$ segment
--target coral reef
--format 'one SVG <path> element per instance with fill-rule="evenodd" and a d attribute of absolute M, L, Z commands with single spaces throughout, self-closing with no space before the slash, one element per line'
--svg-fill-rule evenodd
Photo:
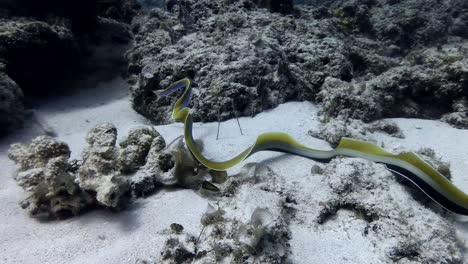
<path fill-rule="evenodd" d="M 421 0 L 409 1 L 389 1 L 385 0 L 367 1 L 359 1 L 355 0 L 349 1 L 339 0 L 341 1 L 329 1 L 329 7 L 332 11 L 334 15 L 346 29 L 356 31 L 370 36 L 386 43 L 395 45 L 404 50 L 420 45 L 427 45 L 440 43 L 445 41 L 448 36 L 450 26 L 453 24 L 453 17 L 457 15 L 454 7 L 459 7 L 463 5 L 463 1 L 439 1 L 435 0 L 425 1 Z"/>
<path fill-rule="evenodd" d="M 453 113 L 446 114 L 442 116 L 441 120 L 442 120 L 452 125 L 457 128 L 464 129 L 468 128 L 468 103 L 466 97 L 462 98 L 462 99 L 454 101 L 452 107 L 454 111 Z"/>
<path fill-rule="evenodd" d="M 340 217 L 350 217 L 349 221 L 362 221 L 362 238 L 371 242 L 376 251 L 385 252 L 382 256 L 383 263 L 398 261 L 405 258 L 412 261 L 425 262 L 461 263 L 462 256 L 453 225 L 441 209 L 429 210 L 425 207 L 435 203 L 426 199 L 408 200 L 408 195 L 424 196 L 411 191 L 401 197 L 401 192 L 408 187 L 401 186 L 383 166 L 358 159 L 338 158 L 321 167 L 320 173 L 325 193 L 311 193 L 309 189 L 300 186 L 310 180 L 299 180 L 303 183 L 285 182 L 285 175 L 278 175 L 266 166 L 259 164 L 246 164 L 238 175 L 233 175 L 222 188 L 220 196 L 215 197 L 217 205 L 209 205 L 206 212 L 200 220 L 201 224 L 200 234 L 187 233 L 180 224 L 172 224 L 158 263 L 205 263 L 209 262 L 234 263 L 288 263 L 291 249 L 296 240 L 291 240 L 290 225 L 311 228 L 310 232 L 320 237 L 320 233 L 333 229 L 330 233 L 347 232 L 349 227 L 341 225 Z M 423 150 L 424 155 L 433 156 L 431 150 Z M 268 208 L 261 207 L 261 203 L 268 204 Z M 352 214 L 340 214 L 347 210 Z M 316 222 L 310 222 L 310 218 L 315 218 Z"/>
<path fill-rule="evenodd" d="M 293 13 L 294 12 L 293 3 L 295 1 L 291 0 L 246 0 L 248 1 L 244 1 L 244 6 L 248 6 L 249 2 L 250 2 L 262 8 L 266 8 L 271 12 L 277 12 L 285 14 Z"/>
<path fill-rule="evenodd" d="M 339 117 L 360 119 L 364 121 L 370 121 L 386 117 L 405 117 L 440 118 L 444 113 L 455 112 L 442 118 L 457 127 L 463 127 L 466 122 L 466 108 L 464 103 L 466 96 L 466 78 L 468 70 L 466 56 L 467 48 L 463 46 L 446 45 L 438 49 L 431 48 L 420 52 L 414 52 L 408 55 L 403 62 L 406 66 L 395 67 L 374 78 L 367 81 L 351 82 L 344 82 L 335 78 L 327 78 L 317 98 L 322 103 L 324 115 L 326 119 Z M 437 100 L 437 105 L 432 104 Z"/>
<path fill-rule="evenodd" d="M 234 117 L 234 110 L 243 115 L 253 115 L 286 101 L 301 99 L 313 100 L 315 91 L 319 89 L 326 75 L 345 78 L 350 75 L 351 66 L 346 59 L 348 53 L 344 44 L 341 40 L 323 35 L 316 28 L 333 31 L 331 25 L 325 21 L 314 21 L 315 25 L 311 25 L 307 17 L 297 19 L 253 7 L 252 10 L 240 7 L 238 2 L 231 4 L 216 1 L 212 4 L 202 1 L 186 1 L 194 11 L 190 24 L 178 20 L 178 11 L 168 12 L 157 9 L 152 10 L 145 18 L 140 20 L 140 30 L 136 37 L 135 47 L 128 53 L 134 76 L 130 78 L 135 84 L 132 88 L 133 106 L 139 112 L 159 123 L 167 123 L 170 119 L 168 110 L 174 102 L 166 98 L 157 98 L 150 92 L 156 89 L 163 89 L 174 81 L 189 76 L 199 86 L 194 88 L 193 101 L 193 113 L 195 120 L 210 121 Z"/>
<path fill-rule="evenodd" d="M 144 133 L 148 138 L 148 135 L 155 136 L 147 152 L 146 160 L 140 170 L 139 170 L 132 176 L 132 190 L 136 196 L 145 196 L 154 192 L 158 185 L 169 185 L 174 183 L 170 175 L 165 174 L 168 180 L 165 180 L 165 177 L 161 175 L 173 168 L 175 163 L 173 156 L 170 153 L 162 152 L 166 148 L 166 144 L 163 138 L 157 133 L 153 133 L 156 131 L 148 131 Z"/>
<path fill-rule="evenodd" d="M 96 6 L 96 1 L 87 1 L 83 3 L 79 1 L 73 1 L 64 5 L 58 2 L 50 3 L 36 3 L 36 1 L 19 1 L 18 6 L 6 8 L 10 15 L 0 16 L 1 24 L 0 30 L 3 34 L 0 38 L 0 58 L 5 61 L 6 71 L 11 78 L 16 81 L 26 94 L 43 95 L 56 86 L 60 80 L 72 79 L 80 69 L 82 57 L 91 51 L 86 39 L 96 39 L 108 34 L 124 34 L 128 30 L 119 22 L 105 18 L 101 18 Z M 131 37 L 127 35 L 126 39 L 127 43 Z M 114 2 L 122 1 L 110 1 L 109 6 Z M 54 18 L 45 19 L 48 15 Z M 80 9 L 85 12 L 77 13 Z"/>
<path fill-rule="evenodd" d="M 374 142 L 373 133 L 386 133 L 395 137 L 404 137 L 397 125 L 382 118 L 407 117 L 439 119 L 461 129 L 468 128 L 468 21 L 466 1 L 310 0 L 308 6 L 293 6 L 292 1 L 243 0 L 239 1 L 210 0 L 138 1 L 147 5 L 164 5 L 164 9 L 154 9 L 136 18 L 132 25 L 128 25 L 136 13 L 135 0 L 48 2 L 22 0 L 0 2 L 0 124 L 3 129 L 19 125 L 24 117 L 23 95 L 44 94 L 60 79 L 66 79 L 89 51 L 89 45 L 104 42 L 127 43 L 135 33 L 135 45 L 127 55 L 129 63 L 127 67 L 134 109 L 157 123 L 170 123 L 170 109 L 178 96 L 159 98 L 152 92 L 184 77 L 190 77 L 194 82 L 192 110 L 196 121 L 213 121 L 229 119 L 237 115 L 251 116 L 287 101 L 305 100 L 321 103 L 321 127 L 309 135 L 324 139 L 334 146 L 345 136 Z M 70 150 L 66 144 L 46 136 L 36 138 L 29 144 L 13 144 L 8 155 L 19 167 L 15 179 L 28 195 L 20 205 L 33 216 L 48 219 L 76 215 L 97 206 L 120 210 L 131 198 L 146 196 L 163 187 L 194 189 L 209 197 L 211 204 L 200 220 L 199 233 L 193 233 L 179 223 L 168 225 L 168 236 L 157 263 L 288 263 L 299 243 L 311 241 L 293 236 L 297 230 L 306 230 L 305 235 L 327 236 L 332 232 L 337 236 L 358 229 L 359 238 L 375 251 L 382 262 L 463 263 L 462 253 L 450 215 L 426 196 L 410 182 L 399 176 L 394 176 L 381 165 L 359 159 L 337 158 L 326 164 L 311 162 L 306 177 L 293 169 L 281 171 L 281 175 L 262 164 L 247 164 L 237 176 L 208 170 L 196 161 L 180 138 L 168 144 L 156 130 L 148 128 L 134 128 L 121 143 L 117 144 L 117 129 L 111 124 L 103 124 L 91 129 L 86 138 L 87 145 L 80 161 L 69 161 Z M 450 164 L 443 162 L 431 149 L 420 149 L 419 154 L 450 180 Z"/>
<path fill-rule="evenodd" d="M 147 155 L 151 149 L 154 152 L 158 152 L 165 148 L 165 144 L 164 140 L 156 130 L 152 130 L 145 128 L 135 128 L 130 131 L 126 140 L 125 140 L 119 144 L 121 148 L 120 150 L 119 157 L 120 164 L 119 166 L 121 171 L 127 172 L 131 172 L 136 170 L 145 164 Z M 157 142 L 154 138 L 158 138 Z"/>
<path fill-rule="evenodd" d="M 64 89 L 63 83 L 75 79 L 92 67 L 96 67 L 95 59 L 101 58 L 95 52 L 96 46 L 115 45 L 130 42 L 131 36 L 128 24 L 136 12 L 137 6 L 134 0 L 122 0 L 100 1 L 93 0 L 79 1 L 42 1 L 21 0 L 17 1 L 1 1 L 0 6 L 0 72 L 2 83 L 0 91 L 6 97 L 0 101 L 11 105 L 7 118 L 2 113 L 2 133 L 18 126 L 24 118 L 25 112 L 25 103 L 21 94 L 26 95 L 26 101 L 33 96 L 44 96 Z M 118 59 L 123 62 L 123 58 Z"/>
<path fill-rule="evenodd" d="M 218 192 L 220 189 L 213 184 L 220 184 L 226 181 L 227 177 L 226 172 L 213 171 L 208 169 L 198 162 L 192 155 L 181 138 L 174 140 L 171 145 L 166 147 L 164 141 L 154 140 L 147 157 L 144 166 L 131 177 L 138 180 L 145 184 L 134 183 L 133 190 L 144 195 L 153 191 L 159 186 L 173 187 L 195 189 L 195 190 L 202 189 Z"/>
<path fill-rule="evenodd" d="M 212 219 L 208 222 L 202 222 L 206 235 L 202 237 L 198 240 L 195 236 L 183 233 L 169 237 L 166 241 L 165 247 L 161 255 L 161 259 L 159 263 L 205 263 L 208 261 L 214 262 L 237 263 L 255 263 L 255 261 L 259 261 L 263 263 L 283 263 L 286 258 L 285 245 L 283 240 L 287 240 L 288 232 L 287 227 L 280 217 L 275 218 L 267 209 L 261 209 L 257 208 L 252 214 L 251 219 L 245 223 L 232 219 L 227 219 L 222 216 L 221 209 L 216 210 L 212 209 L 216 213 L 221 214 L 219 217 Z"/>
<path fill-rule="evenodd" d="M 338 117 L 343 120 L 351 118 L 368 122 L 388 117 L 439 118 L 457 127 L 466 127 L 466 109 L 461 102 L 466 96 L 466 41 L 463 37 L 462 21 L 466 18 L 458 11 L 466 9 L 464 1 L 401 1 L 391 2 L 383 1 L 310 1 L 313 6 L 298 6 L 294 15 L 271 13 L 260 7 L 271 1 L 173 1 L 167 10 L 154 9 L 134 22 L 136 45 L 127 55 L 130 61 L 129 70 L 133 105 L 136 110 L 157 123 L 170 122 L 169 109 L 176 97 L 158 98 L 151 91 L 165 88 L 171 83 L 184 77 L 190 77 L 198 86 L 194 88 L 192 109 L 195 120 L 207 121 L 226 120 L 238 114 L 250 116 L 289 100 L 306 100 L 319 102 L 323 105 L 325 120 Z M 431 105 L 434 100 L 439 102 L 437 108 Z"/>
<path fill-rule="evenodd" d="M 0 38 L 0 57 L 6 61 L 6 71 L 10 76 L 14 80 L 23 88 L 24 92 L 40 94 L 45 92 L 40 90 L 45 88 L 57 75 L 64 76 L 77 69 L 72 67 L 68 68 L 62 67 L 70 61 L 76 61 L 79 59 L 80 51 L 73 34 L 71 30 L 64 24 L 51 25 L 45 22 L 28 19 L 9 20 L 5 19 L 1 19 L 0 28 L 2 35 Z M 37 83 L 45 84 L 38 87 Z"/>
<path fill-rule="evenodd" d="M 0 126 L 0 135 L 6 134 L 10 130 L 19 126 L 22 122 L 24 115 L 25 110 L 23 104 L 23 95 L 22 91 L 19 87 L 4 71 L 4 64 L 0 63 Z"/>

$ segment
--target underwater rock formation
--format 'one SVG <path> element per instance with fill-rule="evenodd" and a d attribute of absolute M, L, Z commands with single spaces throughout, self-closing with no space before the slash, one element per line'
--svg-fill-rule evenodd
<path fill-rule="evenodd" d="M 406 194 L 407 187 L 401 185 L 383 166 L 359 159 L 349 158 L 337 158 L 327 164 L 321 166 L 319 189 L 324 189 L 324 193 L 310 192 L 309 182 L 315 179 L 300 179 L 296 182 L 290 179 L 291 175 L 278 175 L 263 164 L 246 164 L 238 175 L 231 176 L 223 187 L 220 196 L 210 197 L 216 200 L 216 205 L 209 205 L 206 212 L 200 220 L 200 234 L 187 233 L 180 224 L 172 224 L 158 263 L 204 263 L 208 262 L 233 263 L 288 263 L 291 259 L 291 250 L 295 248 L 295 243 L 311 243 L 294 237 L 295 233 L 289 230 L 299 228 L 315 239 L 329 235 L 334 236 L 338 233 L 356 232 L 358 236 L 367 241 L 376 252 L 383 252 L 378 256 L 383 263 L 391 263 L 402 259 L 406 259 L 420 263 L 462 263 L 462 252 L 450 218 L 440 209 L 432 210 L 433 201 L 426 199 L 424 195 L 411 191 Z M 422 151 L 431 157 L 431 151 Z M 313 245 L 314 250 L 323 245 Z M 410 199 L 409 195 L 414 196 L 416 200 Z M 142 263 L 153 263 L 151 260 Z M 344 224 L 348 222 L 357 224 Z"/>
<path fill-rule="evenodd" d="M 248 5 L 249 1 L 250 2 L 262 8 L 266 8 L 271 12 L 277 12 L 285 14 L 293 13 L 294 9 L 294 1 L 292 0 L 244 0 L 244 6 Z"/>
<path fill-rule="evenodd" d="M 155 131 L 146 131 L 145 134 L 154 137 L 147 150 L 143 162 L 138 165 L 140 169 L 132 176 L 132 190 L 135 196 L 145 196 L 154 192 L 159 185 L 169 185 L 174 183 L 172 175 L 164 173 L 174 167 L 175 160 L 172 155 L 163 151 L 166 147 L 165 139 Z M 147 146 L 145 143 L 144 149 L 146 150 Z M 169 180 L 162 180 L 167 177 Z"/>
<path fill-rule="evenodd" d="M 71 170 L 71 166 L 68 162 L 70 151 L 67 145 L 52 138 L 47 136 L 40 136 L 33 140 L 30 145 L 20 144 L 13 144 L 10 149 L 8 155 L 19 167 L 15 179 L 21 187 L 27 191 L 29 196 L 25 200 L 21 202 L 21 206 L 29 211 L 30 214 L 36 217 L 44 219 L 76 215 L 95 204 L 95 200 L 92 195 L 82 190 L 75 182 L 76 178 Z"/>
<path fill-rule="evenodd" d="M 0 63 L 0 126 L 0 136 L 3 135 L 13 128 L 17 127 L 21 124 L 24 117 L 25 110 L 23 104 L 23 95 L 22 91 L 16 83 L 5 73 L 5 69 L 4 64 Z"/>
<path fill-rule="evenodd" d="M 127 179 L 120 171 L 118 164 L 119 153 L 116 145 L 117 129 L 111 124 L 103 124 L 97 126 L 90 131 L 86 138 L 88 146 L 82 153 L 82 164 L 77 172 L 77 177 L 80 187 L 86 190 L 95 192 L 97 201 L 103 205 L 109 207 L 120 207 L 123 200 L 123 196 L 130 190 L 130 185 Z"/>
<path fill-rule="evenodd" d="M 164 138 L 155 130 L 151 128 L 135 128 L 129 131 L 128 136 L 116 147 L 117 129 L 111 124 L 101 124 L 92 129 L 88 134 L 87 139 L 89 146 L 83 152 L 83 161 L 77 173 L 80 187 L 96 192 L 98 202 L 108 207 L 120 207 L 124 205 L 129 196 L 137 197 L 146 196 L 154 192 L 157 188 L 174 186 L 184 188 L 199 189 L 203 178 L 196 177 L 197 164 L 190 155 L 187 149 L 180 142 L 167 149 Z"/>
<path fill-rule="evenodd" d="M 395 45 L 403 51 L 419 46 L 444 43 L 447 39 L 450 27 L 453 25 L 453 20 L 457 15 L 457 9 L 463 5 L 463 1 L 414 0 L 408 1 L 389 1 L 385 0 L 367 1 L 351 0 L 353 1 L 340 0 L 338 1 L 327 1 L 326 5 L 334 16 L 339 20 L 340 24 L 344 29 L 354 33 L 358 32 L 386 43 Z"/>
<path fill-rule="evenodd" d="M 320 88 L 325 76 L 329 75 L 339 78 L 347 78 L 350 74 L 351 66 L 346 58 L 347 51 L 343 42 L 336 38 L 327 36 L 317 29 L 334 31 L 328 22 L 315 21 L 311 24 L 308 17 L 296 18 L 275 13 L 270 13 L 266 10 L 254 8 L 250 9 L 244 8 L 237 2 L 230 4 L 219 1 L 186 1 L 194 11 L 191 19 L 180 20 L 181 14 L 174 8 L 172 12 L 155 9 L 139 22 L 140 30 L 136 37 L 135 47 L 128 54 L 132 67 L 132 81 L 136 84 L 132 87 L 133 105 L 136 110 L 154 121 L 161 123 L 170 122 L 169 110 L 173 102 L 166 98 L 158 99 L 151 91 L 165 88 L 174 81 L 186 77 L 191 77 L 198 86 L 194 88 L 193 101 L 193 112 L 195 120 L 210 121 L 234 117 L 234 110 L 242 115 L 253 115 L 286 101 L 300 99 L 313 100 L 315 92 Z"/>
<path fill-rule="evenodd" d="M 136 13 L 137 6 L 134 0 L 122 0 L 100 1 L 93 0 L 77 1 L 43 1 L 20 0 L 16 1 L 0 1 L 0 58 L 2 79 L 12 79 L 26 97 L 48 95 L 63 88 L 63 83 L 75 79 L 79 74 L 88 69 L 87 60 L 94 60 L 94 47 L 110 43 L 128 43 L 132 37 L 127 24 Z M 16 96 L 15 107 L 10 107 L 10 117 L 0 117 L 4 119 L 9 119 L 1 129 L 5 131 L 16 126 L 24 115 L 24 104 L 22 96 Z M 11 87 L 9 93 L 2 101 L 11 101 Z M 3 87 L 1 93 L 7 93 Z"/>
<path fill-rule="evenodd" d="M 460 0 L 447 1 L 429 0 L 396 1 L 380 0 L 363 1 L 355 0 L 297 0 L 296 4 L 304 4 L 318 9 L 322 14 L 326 13 L 336 19 L 341 27 L 350 33 L 357 34 L 363 34 L 368 37 L 394 45 L 401 51 L 407 51 L 417 46 L 423 46 L 443 43 L 446 42 L 449 36 L 456 36 L 467 37 L 467 18 L 465 14 L 468 7 L 466 1 Z"/>
<path fill-rule="evenodd" d="M 97 6 L 98 13 L 100 16 L 115 20 L 121 22 L 130 23 L 137 14 L 140 7 L 137 0 L 109 0 L 107 1 L 95 1 Z"/>
<path fill-rule="evenodd" d="M 324 115 L 326 119 L 339 117 L 360 119 L 364 121 L 371 121 L 386 117 L 401 117 L 440 118 L 445 113 L 454 112 L 445 116 L 441 119 L 457 127 L 466 127 L 467 119 L 466 107 L 464 107 L 467 94 L 468 61 L 465 59 L 468 52 L 466 47 L 454 45 L 445 45 L 438 49 L 432 48 L 421 51 L 416 51 L 408 55 L 402 62 L 403 66 L 393 68 L 370 80 L 362 81 L 344 82 L 335 78 L 327 78 L 317 98 L 322 103 Z M 438 102 L 434 106 L 434 101 Z"/>
<path fill-rule="evenodd" d="M 124 34 L 128 29 L 122 28 L 122 23 L 115 21 L 113 26 L 109 26 L 109 19 L 99 16 L 104 14 L 99 13 L 97 1 L 72 1 L 72 3 L 63 4 L 59 1 L 48 1 L 39 3 L 35 1 L 23 0 L 10 7 L 4 7 L 4 15 L 0 17 L 0 31 L 3 33 L 0 38 L 0 58 L 5 61 L 7 74 L 16 81 L 26 94 L 40 95 L 47 94 L 47 90 L 52 88 L 61 80 L 71 79 L 77 73 L 83 56 L 90 52 L 89 42 L 93 42 L 96 38 L 106 34 Z M 122 3 L 130 1 L 106 1 L 109 8 L 128 4 Z M 130 12 L 127 8 L 123 8 L 124 13 Z M 129 22 L 128 17 L 122 20 Z M 131 37 L 126 37 L 128 42 Z M 79 9 L 85 12 L 79 13 Z M 52 17 L 47 20 L 47 16 Z"/>
<path fill-rule="evenodd" d="M 216 262 L 233 263 L 251 263 L 255 260 L 261 263 L 284 263 L 287 257 L 285 250 L 285 241 L 277 241 L 282 239 L 287 240 L 288 233 L 287 228 L 280 216 L 274 216 L 266 209 L 257 208 L 252 214 L 250 221 L 244 222 L 234 219 L 225 218 L 222 209 L 216 209 L 212 208 L 212 214 L 216 214 L 216 217 L 210 216 L 210 221 L 203 224 L 205 228 L 206 235 L 199 240 L 193 235 L 184 233 L 170 236 L 166 241 L 165 246 L 161 254 L 160 263 L 212 263 Z"/>
<path fill-rule="evenodd" d="M 167 148 L 162 137 L 158 136 L 153 142 L 146 158 L 146 162 L 132 177 L 132 189 L 136 196 L 144 196 L 154 191 L 158 186 L 169 187 L 174 187 L 198 190 L 202 189 L 210 191 L 219 191 L 218 187 L 213 184 L 220 184 L 225 182 L 227 178 L 227 172 L 212 171 L 208 169 L 197 161 L 190 152 L 181 138 L 175 139 Z M 197 146 L 202 147 L 200 143 Z"/>
<path fill-rule="evenodd" d="M 462 129 L 467 129 L 468 127 L 468 103 L 466 97 L 463 97 L 462 99 L 454 101 L 452 107 L 454 111 L 453 113 L 449 113 L 442 116 L 441 120 L 446 122 L 454 126 L 455 127 Z"/>
<path fill-rule="evenodd" d="M 51 25 L 45 22 L 29 19 L 23 19 L 11 20 L 3 19 L 0 23 L 0 32 L 2 32 L 0 39 L 0 56 L 6 63 L 6 71 L 10 76 L 21 87 L 25 93 L 32 94 L 43 94 L 49 85 L 58 76 L 64 77 L 72 72 L 78 70 L 73 66 L 79 58 L 80 52 L 79 47 L 71 30 L 64 24 Z M 71 67 L 63 67 L 69 63 Z"/>
<path fill-rule="evenodd" d="M 134 22 L 136 45 L 128 54 L 130 64 L 128 70 L 134 109 L 157 123 L 170 123 L 170 108 L 176 97 L 158 98 L 151 91 L 165 88 L 173 82 L 188 76 L 195 84 L 193 98 L 193 116 L 196 121 L 213 121 L 229 119 L 237 115 L 250 116 L 289 100 L 305 100 L 322 102 L 324 106 L 325 121 L 335 117 L 360 119 L 366 122 L 388 117 L 442 118 L 456 127 L 464 127 L 466 123 L 466 113 L 458 107 L 460 98 L 466 97 L 466 56 L 465 39 L 451 29 L 455 22 L 464 19 L 457 9 L 463 10 L 466 4 L 461 1 L 446 2 L 433 0 L 429 4 L 425 1 L 317 1 L 315 6 L 300 6 L 294 16 L 270 12 L 255 5 L 244 6 L 245 2 L 205 1 L 175 1 L 168 10 L 154 9 Z M 440 102 L 438 107 L 428 107 L 433 100 Z"/>
<path fill-rule="evenodd" d="M 119 144 L 121 148 L 120 150 L 119 157 L 120 164 L 119 166 L 121 171 L 127 172 L 131 172 L 137 170 L 146 163 L 146 158 L 150 150 L 153 152 L 158 152 L 162 150 L 165 146 L 164 140 L 156 130 L 152 130 L 147 128 L 136 128 L 131 130 L 130 129 L 128 136 L 124 141 Z M 154 140 L 158 137 L 157 141 Z"/>

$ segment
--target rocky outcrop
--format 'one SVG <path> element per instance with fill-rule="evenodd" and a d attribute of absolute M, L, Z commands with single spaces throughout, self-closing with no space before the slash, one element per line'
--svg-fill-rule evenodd
<path fill-rule="evenodd" d="M 23 104 L 23 92 L 19 87 L 4 71 L 4 65 L 0 63 L 0 135 L 4 135 L 10 130 L 19 126 L 22 122 L 24 115 L 25 110 Z"/>
<path fill-rule="evenodd" d="M 308 16 L 297 18 L 276 13 L 269 13 L 266 9 L 246 8 L 237 2 L 230 4 L 218 0 L 212 4 L 202 1 L 185 1 L 195 12 L 186 18 L 180 8 L 176 5 L 168 12 L 156 9 L 140 22 L 140 30 L 136 38 L 136 45 L 128 54 L 131 63 L 130 72 L 135 74 L 132 78 L 135 85 L 131 88 L 135 109 L 156 122 L 164 123 L 169 121 L 168 110 L 174 101 L 166 98 L 156 98 L 151 91 L 165 88 L 172 82 L 184 77 L 191 77 L 197 85 L 193 95 L 193 113 L 196 120 L 210 121 L 231 118 L 236 110 L 243 115 L 253 115 L 267 109 L 289 100 L 313 100 L 315 94 L 320 88 L 326 76 L 347 79 L 351 78 L 351 65 L 347 59 L 348 49 L 343 41 L 323 33 L 327 31 L 333 32 L 333 26 L 326 21 L 314 21 L 312 26 Z"/>
<path fill-rule="evenodd" d="M 458 127 L 464 127 L 466 116 L 459 100 L 466 97 L 466 40 L 461 37 L 463 16 L 458 10 L 464 10 L 466 4 L 462 1 L 418 1 L 314 1 L 316 5 L 299 7 L 292 14 L 270 13 L 263 4 L 276 1 L 170 1 L 166 10 L 154 9 L 135 23 L 136 45 L 128 54 L 131 89 L 133 105 L 136 110 L 157 123 L 170 123 L 170 110 L 176 97 L 158 98 L 152 91 L 165 88 L 176 80 L 186 77 L 192 78 L 195 84 L 192 100 L 193 117 L 199 121 L 213 121 L 233 118 L 236 114 L 250 116 L 286 101 L 295 100 L 319 101 L 323 104 L 325 121 L 339 117 L 344 120 L 351 118 L 368 122 L 387 117 L 440 118 Z M 438 101 L 438 107 L 430 107 L 433 101 Z"/>
<path fill-rule="evenodd" d="M 468 7 L 466 1 L 460 0 L 448 1 L 428 0 L 430 1 L 420 0 L 403 1 L 373 0 L 362 1 L 356 0 L 349 1 L 347 0 L 297 0 L 296 4 L 304 4 L 316 9 L 317 14 L 329 16 L 333 17 L 343 29 L 353 34 L 363 34 L 370 38 L 379 40 L 394 46 L 390 49 L 397 49 L 404 52 L 416 47 L 444 43 L 448 40 L 449 36 L 457 36 L 466 37 L 467 29 L 467 18 L 465 14 Z"/>
<path fill-rule="evenodd" d="M 322 103 L 325 119 L 340 117 L 360 119 L 364 121 L 370 121 L 387 117 L 403 117 L 440 118 L 443 114 L 453 112 L 442 119 L 458 127 L 466 127 L 466 108 L 463 103 L 468 94 L 466 87 L 468 87 L 468 62 L 465 58 L 468 53 L 468 49 L 463 46 L 446 45 L 438 49 L 430 48 L 420 52 L 414 52 L 406 57 L 402 62 L 403 66 L 393 68 L 367 81 L 358 81 L 346 82 L 333 78 L 327 78 L 317 98 Z"/>
<path fill-rule="evenodd" d="M 45 22 L 28 19 L 17 19 L 13 20 L 3 19 L 0 23 L 0 56 L 6 63 L 6 72 L 23 90 L 27 94 L 46 94 L 52 83 L 57 82 L 57 75 L 61 78 L 68 78 L 73 72 L 78 70 L 76 66 L 81 50 L 70 28 L 63 24 L 51 25 Z M 65 65 L 71 65 L 66 68 Z"/>
<path fill-rule="evenodd" d="M 259 261 L 261 263 L 283 263 L 296 262 L 304 253 L 304 249 L 316 250 L 327 246 L 317 242 L 331 240 L 333 245 L 338 245 L 337 240 L 351 241 L 358 240 L 377 262 L 390 263 L 405 259 L 416 262 L 462 263 L 462 252 L 452 221 L 442 210 L 410 183 L 405 182 L 404 186 L 381 165 L 360 159 L 350 158 L 336 158 L 327 164 L 313 165 L 320 168 L 315 170 L 312 176 L 299 179 L 291 179 L 291 173 L 279 175 L 265 165 L 251 163 L 244 166 L 239 174 L 232 175 L 222 189 L 221 195 L 210 199 L 216 199 L 216 204 L 210 204 L 200 220 L 200 233 L 195 233 L 185 230 L 181 224 L 173 223 L 165 232 L 167 239 L 158 261 L 150 260 L 141 260 L 137 263 L 203 263 L 207 262 L 234 263 Z M 423 156 L 432 161 L 434 157 L 433 152 L 423 149 Z M 317 188 L 321 190 L 311 192 L 311 188 Z M 333 250 L 323 249 L 333 254 Z"/>
<path fill-rule="evenodd" d="M 456 16 L 456 9 L 463 5 L 463 1 L 442 1 L 434 0 L 426 1 L 422 0 L 402 1 L 389 1 L 385 0 L 369 1 L 354 1 L 329 1 L 326 4 L 333 15 L 344 29 L 350 32 L 364 34 L 371 38 L 374 38 L 380 41 L 395 45 L 403 51 L 419 46 L 424 46 L 434 44 L 443 43 L 447 40 L 450 27 L 453 25 L 453 17 Z"/>
<path fill-rule="evenodd" d="M 10 108 L 10 113 L 8 117 L 1 116 L 2 119 L 10 119 L 2 123 L 7 125 L 3 127 L 5 131 L 21 123 L 24 113 L 21 109 L 25 108 L 22 96 L 15 96 L 16 100 L 12 103 L 12 94 L 24 94 L 27 98 L 33 96 L 44 96 L 63 89 L 65 82 L 75 79 L 88 68 L 87 60 L 94 60 L 92 46 L 108 43 L 127 43 L 132 39 L 128 24 L 136 13 L 136 1 L 125 0 L 97 1 L 93 0 L 79 1 L 42 1 L 20 0 L 18 1 L 0 1 L 0 55 L 2 87 L 0 92 L 5 95 L 6 100 L 0 100 L 5 104 L 16 105 Z M 11 79 L 22 92 L 18 93 L 12 93 Z"/>
<path fill-rule="evenodd" d="M 111 124 L 103 124 L 95 127 L 88 134 L 86 140 L 89 146 L 82 152 L 82 161 L 69 161 L 70 151 L 66 144 L 47 136 L 40 136 L 33 140 L 31 144 L 13 144 L 9 151 L 9 156 L 18 166 L 18 172 L 15 178 L 18 182 L 30 195 L 21 205 L 34 216 L 41 216 L 47 219 L 78 214 L 85 210 L 98 205 L 110 208 L 122 208 L 129 199 L 131 192 L 131 186 L 140 185 L 138 178 L 132 178 L 130 169 L 136 170 L 145 163 L 149 148 L 158 133 L 153 130 L 141 128 L 133 130 L 126 141 L 128 145 L 121 149 L 116 146 L 117 129 Z M 164 144 L 164 140 L 159 135 L 155 144 Z M 137 196 L 140 192 L 134 192 Z"/>
<path fill-rule="evenodd" d="M 322 139 L 328 142 L 332 147 L 336 147 L 342 138 L 345 137 L 362 140 L 370 142 L 374 142 L 378 141 L 372 136 L 372 133 L 377 132 L 385 133 L 391 136 L 399 138 L 404 138 L 404 135 L 398 126 L 394 122 L 387 120 L 380 120 L 370 123 L 365 123 L 358 119 L 353 119 L 335 118 L 321 124 L 317 130 L 311 130 L 307 133 L 314 137 Z"/>

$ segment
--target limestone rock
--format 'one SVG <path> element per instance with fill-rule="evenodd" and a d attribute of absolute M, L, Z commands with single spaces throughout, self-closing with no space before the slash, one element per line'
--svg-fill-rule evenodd
<path fill-rule="evenodd" d="M 75 182 L 76 178 L 71 171 L 71 167 L 68 161 L 70 151 L 67 145 L 52 138 L 47 136 L 41 136 L 34 139 L 31 144 L 27 145 L 23 144 L 13 144 L 10 149 L 8 155 L 19 166 L 17 174 L 15 178 L 20 186 L 28 192 L 28 197 L 21 204 L 23 208 L 28 210 L 30 214 L 36 217 L 46 219 L 76 215 L 94 205 L 95 201 L 92 195 L 82 190 Z"/>
<path fill-rule="evenodd" d="M 77 172 L 77 176 L 79 184 L 83 189 L 96 192 L 96 200 L 103 205 L 110 207 L 117 207 L 121 206 L 126 197 L 126 195 L 130 188 L 128 180 L 120 171 L 118 164 L 118 159 L 119 155 L 117 147 L 115 146 L 116 142 L 117 132 L 116 128 L 111 124 L 106 123 L 94 127 L 87 135 L 86 139 L 88 146 L 82 153 L 83 162 Z"/>
<path fill-rule="evenodd" d="M 4 65 L 0 63 L 0 126 L 0 136 L 8 132 L 12 129 L 18 127 L 22 122 L 24 118 L 25 111 L 23 103 L 23 92 L 19 87 L 4 71 Z"/>

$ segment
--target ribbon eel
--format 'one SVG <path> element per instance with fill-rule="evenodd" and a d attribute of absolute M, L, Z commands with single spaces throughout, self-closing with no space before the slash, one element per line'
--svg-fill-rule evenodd
<path fill-rule="evenodd" d="M 322 162 L 328 162 L 336 156 L 343 156 L 361 158 L 375 162 L 384 164 L 389 171 L 407 178 L 438 204 L 455 213 L 468 215 L 468 195 L 458 188 L 430 165 L 413 152 L 405 152 L 398 154 L 391 153 L 378 146 L 364 141 L 343 137 L 336 148 L 332 150 L 317 150 L 303 145 L 287 134 L 274 132 L 261 134 L 257 138 L 255 143 L 233 158 L 225 161 L 214 161 L 207 158 L 198 150 L 192 134 L 193 120 L 188 106 L 192 92 L 190 79 L 183 79 L 174 83 L 165 90 L 155 93 L 160 97 L 168 95 L 180 89 L 184 89 L 182 96 L 177 100 L 173 108 L 172 117 L 176 122 L 184 122 L 184 139 L 189 150 L 200 163 L 212 170 L 225 170 L 238 164 L 256 152 L 267 150 L 293 154 Z"/>

